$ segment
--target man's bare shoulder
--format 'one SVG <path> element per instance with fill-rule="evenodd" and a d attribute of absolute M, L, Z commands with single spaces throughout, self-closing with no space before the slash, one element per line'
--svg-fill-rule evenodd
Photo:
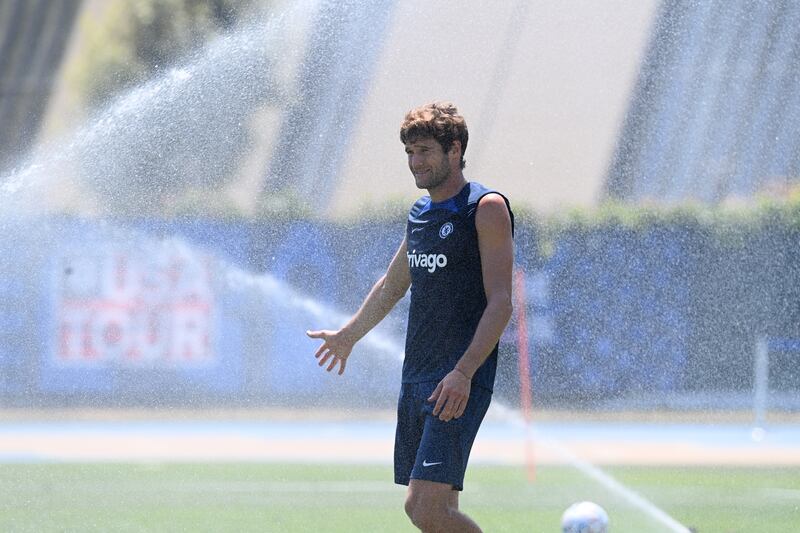
<path fill-rule="evenodd" d="M 476 216 L 476 224 L 480 227 L 485 225 L 494 226 L 498 225 L 503 226 L 511 223 L 509 209 L 506 200 L 501 194 L 492 192 L 487 194 L 480 199 Z"/>

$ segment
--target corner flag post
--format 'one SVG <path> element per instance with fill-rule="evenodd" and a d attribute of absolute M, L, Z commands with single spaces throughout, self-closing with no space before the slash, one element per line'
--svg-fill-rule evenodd
<path fill-rule="evenodd" d="M 520 268 L 516 268 L 514 279 L 515 307 L 517 311 L 517 343 L 520 396 L 520 407 L 522 411 L 526 427 L 525 460 L 529 481 L 534 481 L 536 476 L 535 460 L 533 447 L 532 428 L 532 389 L 530 376 L 529 352 L 527 322 L 525 280 L 525 272 Z"/>

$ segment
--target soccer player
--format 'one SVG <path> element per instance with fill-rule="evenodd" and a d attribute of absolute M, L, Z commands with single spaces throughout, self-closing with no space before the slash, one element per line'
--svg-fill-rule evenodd
<path fill-rule="evenodd" d="M 497 192 L 465 179 L 463 172 L 468 133 L 465 121 L 452 103 L 436 102 L 408 111 L 399 132 L 417 188 L 429 192 L 411 207 L 404 237 L 385 274 L 374 285 L 357 312 L 340 330 L 307 331 L 309 337 L 323 340 L 315 355 L 320 365 L 343 374 L 354 344 L 376 326 L 411 287 L 411 295 L 394 452 L 395 483 L 408 486 L 405 510 L 414 525 L 424 532 L 479 532 L 481 528 L 458 508 L 458 500 L 472 444 L 490 403 L 496 373 L 498 341 L 512 314 L 513 216 L 507 199 Z"/>

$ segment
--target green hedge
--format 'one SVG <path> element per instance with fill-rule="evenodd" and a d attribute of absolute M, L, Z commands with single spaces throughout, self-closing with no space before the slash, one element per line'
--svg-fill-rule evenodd
<path fill-rule="evenodd" d="M 744 201 L 714 206 L 688 202 L 671 206 L 609 202 L 593 208 L 575 208 L 562 212 L 546 215 L 539 214 L 523 209 L 517 209 L 517 223 L 530 227 L 538 235 L 541 252 L 545 255 L 564 234 L 600 232 L 615 229 L 636 233 L 664 227 L 683 228 L 705 233 L 720 246 L 736 246 L 744 244 L 748 237 L 762 235 L 766 232 L 778 232 L 793 233 L 800 230 L 800 187 L 782 196 L 758 196 Z"/>

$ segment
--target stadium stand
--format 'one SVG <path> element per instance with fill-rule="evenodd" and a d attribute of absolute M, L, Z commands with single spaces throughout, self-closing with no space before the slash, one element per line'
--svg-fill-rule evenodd
<path fill-rule="evenodd" d="M 30 148 L 39 129 L 49 96 L 82 0 L 4 0 L 0 5 L 0 169 L 5 168 Z"/>
<path fill-rule="evenodd" d="M 800 69 L 800 4 L 789 0 L 751 3 L 745 0 L 696 2 L 666 0 L 661 6 L 606 182 L 606 196 L 625 200 L 666 200 L 672 202 L 690 198 L 707 202 L 718 202 L 730 197 L 746 197 L 765 188 L 790 186 L 796 183 L 800 174 L 800 155 L 796 148 L 800 133 L 800 93 L 796 90 Z"/>

